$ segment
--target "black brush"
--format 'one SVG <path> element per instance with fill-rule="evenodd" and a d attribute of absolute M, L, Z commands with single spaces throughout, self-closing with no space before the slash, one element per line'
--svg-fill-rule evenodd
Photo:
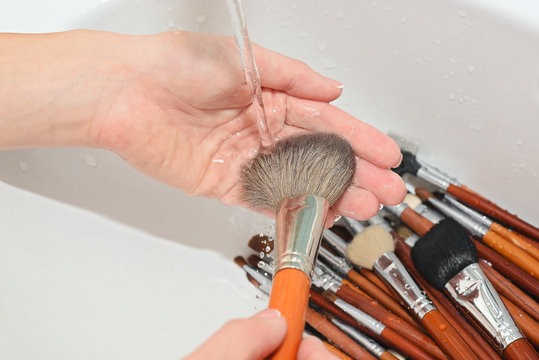
<path fill-rule="evenodd" d="M 496 291 L 479 266 L 477 250 L 471 240 L 468 233 L 462 226 L 452 219 L 444 219 L 417 241 L 411 252 L 412 259 L 419 273 L 435 287 L 449 294 L 451 298 L 461 307 L 479 329 L 488 334 L 492 342 L 496 344 L 505 359 L 511 360 L 524 359 L 539 359 L 539 355 L 522 335 Z"/>

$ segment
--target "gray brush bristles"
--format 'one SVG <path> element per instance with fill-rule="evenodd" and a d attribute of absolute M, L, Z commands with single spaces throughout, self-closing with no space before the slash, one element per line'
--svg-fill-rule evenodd
<path fill-rule="evenodd" d="M 280 141 L 273 147 L 269 153 L 261 153 L 250 162 L 242 167 L 241 181 L 243 186 L 245 200 L 252 208 L 259 209 L 268 207 L 277 210 L 283 199 L 310 194 L 324 198 L 329 202 L 330 206 L 334 204 L 351 183 L 355 169 L 355 154 L 349 143 L 338 135 L 327 133 L 309 133 L 311 134 L 293 136 Z"/>

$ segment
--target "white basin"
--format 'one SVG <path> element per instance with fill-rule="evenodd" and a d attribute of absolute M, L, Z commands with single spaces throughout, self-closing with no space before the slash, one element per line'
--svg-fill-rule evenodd
<path fill-rule="evenodd" d="M 0 359 L 177 359 L 188 353 L 231 317 L 248 316 L 265 305 L 232 260 L 235 255 L 249 253 L 246 244 L 251 235 L 268 230 L 269 220 L 242 209 L 227 207 L 213 200 L 190 197 L 136 172 L 115 155 L 102 150 L 72 149 L 37 149 L 0 152 Z M 383 130 L 397 132 L 421 144 L 419 155 L 528 221 L 538 225 L 539 174 L 539 3 L 528 1 L 370 1 L 276 0 L 269 2 L 247 2 L 246 10 L 252 40 L 260 44 L 305 61 L 318 71 L 344 82 L 344 94 L 335 104 Z M 85 28 L 140 34 L 177 29 L 232 34 L 224 1 L 148 0 L 129 1 L 35 0 L 0 4 L 0 32 L 46 32 Z"/>

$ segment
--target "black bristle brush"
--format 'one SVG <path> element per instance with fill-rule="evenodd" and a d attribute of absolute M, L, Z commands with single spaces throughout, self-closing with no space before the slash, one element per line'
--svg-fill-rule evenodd
<path fill-rule="evenodd" d="M 444 219 L 418 240 L 412 249 L 411 254 L 412 259 L 417 269 L 423 277 L 440 291 L 445 291 L 465 312 L 476 326 L 486 334 L 507 360 L 538 360 L 539 356 L 517 327 L 496 291 L 479 266 L 477 250 L 472 242 L 466 229 L 452 219 Z"/>

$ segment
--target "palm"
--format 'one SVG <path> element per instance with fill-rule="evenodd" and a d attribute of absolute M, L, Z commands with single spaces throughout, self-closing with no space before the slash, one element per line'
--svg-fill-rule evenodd
<path fill-rule="evenodd" d="M 108 113 L 103 132 L 107 135 L 109 146 L 135 167 L 156 178 L 189 193 L 217 198 L 228 204 L 242 204 L 238 182 L 241 165 L 257 154 L 260 144 L 255 114 L 251 101 L 251 96 L 244 81 L 234 43 L 228 38 L 198 34 L 194 36 L 182 36 L 178 46 L 189 49 L 185 56 L 178 56 L 177 52 L 160 53 L 158 62 L 149 69 L 152 75 L 139 74 L 124 87 Z M 400 201 L 402 186 L 387 171 L 372 164 L 387 166 L 395 163 L 395 150 L 384 135 L 327 103 L 341 93 L 330 81 L 315 73 L 303 64 L 257 47 L 257 57 L 261 75 L 268 123 L 273 135 L 279 138 L 302 131 L 325 131 L 339 133 L 348 138 L 352 144 L 368 139 L 371 143 L 357 148 L 359 156 L 372 162 L 366 174 L 378 171 L 397 189 L 384 198 L 371 189 L 362 189 L 360 184 L 354 184 L 362 196 L 364 209 L 370 200 L 372 209 L 364 210 L 370 215 L 378 205 L 378 198 L 386 203 L 394 203 L 396 197 Z M 378 148 L 392 151 L 376 153 Z M 171 69 L 188 69 L 188 71 L 171 71 Z M 349 204 L 343 204 L 341 209 L 350 208 Z M 172 42 L 170 34 L 164 41 Z M 362 178 L 361 173 L 355 179 Z"/>

